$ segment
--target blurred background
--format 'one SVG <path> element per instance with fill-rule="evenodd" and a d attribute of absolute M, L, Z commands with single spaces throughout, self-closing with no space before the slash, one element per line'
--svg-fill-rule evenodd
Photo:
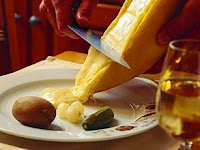
<path fill-rule="evenodd" d="M 67 37 L 64 38 L 57 35 L 52 28 L 48 21 L 39 11 L 39 5 L 41 2 L 41 0 L 0 0 L 0 76 L 20 69 L 44 59 L 48 56 L 54 56 L 61 53 L 65 51 L 75 51 L 85 53 L 87 53 L 89 46 L 87 43 L 82 40 L 74 40 Z M 125 0 L 100 0 L 98 4 L 91 17 L 89 25 L 92 30 L 100 35 L 101 35 L 111 22 L 115 18 L 121 7 L 124 1 Z"/>

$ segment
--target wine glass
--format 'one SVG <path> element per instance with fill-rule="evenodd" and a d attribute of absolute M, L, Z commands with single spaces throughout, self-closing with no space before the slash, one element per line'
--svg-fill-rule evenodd
<path fill-rule="evenodd" d="M 200 139 L 200 40 L 190 39 L 184 39 L 182 40 L 177 40 L 170 42 L 168 50 L 165 59 L 157 93 L 156 100 L 156 106 L 159 122 L 160 127 L 166 131 L 170 135 L 181 142 L 181 150 L 190 150 L 192 146 L 192 142 L 199 141 Z"/>

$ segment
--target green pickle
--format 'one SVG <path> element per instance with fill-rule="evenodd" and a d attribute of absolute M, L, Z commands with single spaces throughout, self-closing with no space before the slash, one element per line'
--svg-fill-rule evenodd
<path fill-rule="evenodd" d="M 111 108 L 107 106 L 106 106 L 102 108 L 96 112 L 92 114 L 86 118 L 84 120 L 82 124 L 83 128 L 87 131 L 92 130 L 102 129 L 108 127 L 111 122 L 113 121 L 114 115 L 114 114 Z"/>

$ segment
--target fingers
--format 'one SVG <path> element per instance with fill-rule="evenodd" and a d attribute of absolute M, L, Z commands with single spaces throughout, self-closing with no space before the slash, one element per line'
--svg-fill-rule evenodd
<path fill-rule="evenodd" d="M 61 33 L 70 37 L 74 39 L 78 39 L 80 37 L 77 35 L 71 30 L 66 26 L 69 24 L 71 24 L 72 20 L 72 7 L 73 1 L 71 0 L 53 0 L 52 3 L 53 1 L 53 6 L 55 10 L 56 17 L 56 21 L 58 28 L 58 29 Z"/>
<path fill-rule="evenodd" d="M 188 32 L 193 29 L 194 26 L 200 22 L 200 9 L 199 11 L 200 1 L 198 0 L 188 0 L 180 14 L 167 24 L 162 28 L 158 34 L 157 39 L 159 43 L 163 45 L 167 44 L 172 40 L 179 38 L 182 36 L 183 36 Z"/>
<path fill-rule="evenodd" d="M 186 35 L 182 37 L 185 39 L 200 39 L 200 23 L 194 26 L 194 28 Z M 157 61 L 155 65 L 154 63 L 154 66 L 150 68 L 150 69 L 145 72 L 145 73 L 149 74 L 153 74 L 158 73 L 161 71 L 162 67 L 162 66 L 164 62 L 165 54 L 158 62 Z M 191 70 L 194 68 L 190 69 Z"/>
<path fill-rule="evenodd" d="M 66 26 L 69 24 L 71 24 L 71 20 L 72 18 L 71 14 L 72 6 L 72 0 L 43 0 L 40 5 L 40 7 L 39 7 L 41 12 L 46 15 L 49 21 L 52 25 L 58 35 L 65 37 L 66 36 L 70 37 L 74 39 L 79 39 L 79 36 L 77 35 Z"/>
<path fill-rule="evenodd" d="M 62 34 L 58 29 L 56 22 L 56 18 L 54 9 L 52 5 L 52 4 L 47 1 L 42 1 L 39 8 L 41 13 L 46 15 L 46 16 L 53 27 L 58 35 L 59 35 L 63 37 L 67 35 Z"/>
<path fill-rule="evenodd" d="M 95 8 L 98 2 L 98 0 L 82 0 L 82 2 L 79 7 L 76 14 L 75 18 L 77 23 L 81 26 L 84 27 L 88 27 L 89 23 L 89 19 L 91 15 L 93 7 L 94 8 Z"/>
<path fill-rule="evenodd" d="M 81 38 L 66 26 L 72 23 L 72 9 L 73 3 L 75 3 L 78 1 L 76 0 L 43 0 L 41 4 L 40 5 L 40 11 L 47 16 L 48 19 L 56 31 L 60 36 L 68 36 L 74 39 L 78 39 Z M 87 27 L 89 22 L 89 19 L 91 15 L 92 10 L 96 5 L 98 0 L 82 0 L 82 2 L 79 7 L 76 14 L 75 18 L 77 23 L 81 26 L 83 27 Z"/>

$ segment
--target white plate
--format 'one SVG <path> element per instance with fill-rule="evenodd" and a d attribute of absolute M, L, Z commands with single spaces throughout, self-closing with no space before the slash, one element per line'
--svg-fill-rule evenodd
<path fill-rule="evenodd" d="M 14 101 L 18 98 L 24 96 L 39 96 L 42 89 L 49 87 L 72 87 L 78 70 L 39 70 L 25 73 L 21 73 L 5 76 L 0 78 L 0 131 L 13 135 L 26 138 L 49 141 L 70 142 L 85 142 L 109 140 L 130 136 L 146 131 L 156 126 L 158 122 L 155 116 L 154 103 L 157 84 L 152 81 L 144 78 L 136 78 L 118 87 L 116 87 L 107 91 L 95 94 L 93 100 L 85 104 L 85 114 L 86 116 L 96 111 L 106 105 L 110 106 L 113 110 L 115 115 L 115 119 L 110 127 L 105 129 L 89 131 L 85 131 L 80 124 L 72 124 L 65 120 L 60 119 L 57 117 L 49 127 L 49 129 L 41 129 L 25 126 L 21 124 L 13 117 L 11 112 Z"/>

